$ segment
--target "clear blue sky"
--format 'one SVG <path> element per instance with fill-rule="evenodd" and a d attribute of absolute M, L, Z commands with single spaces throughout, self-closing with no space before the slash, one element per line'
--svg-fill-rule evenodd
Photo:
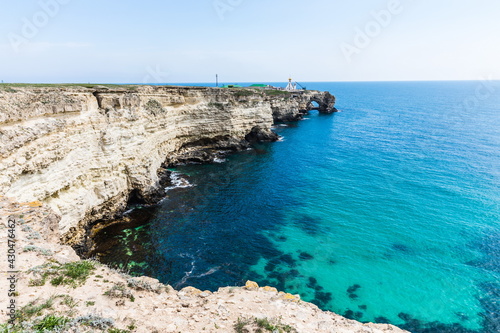
<path fill-rule="evenodd" d="M 296 81 L 451 80 L 469 80 L 489 77 L 500 79 L 500 0 L 363 0 L 351 1 L 311 0 L 201 0 L 194 1 L 148 0 L 137 1 L 125 0 L 30 0 L 14 1 L 0 0 L 0 80 L 7 82 L 114 82 L 118 83 L 211 82 L 217 72 L 223 82 L 284 81 L 291 75 Z M 382 10 L 387 14 L 377 21 L 373 13 Z M 370 36 L 360 37 L 360 31 L 368 32 Z"/>

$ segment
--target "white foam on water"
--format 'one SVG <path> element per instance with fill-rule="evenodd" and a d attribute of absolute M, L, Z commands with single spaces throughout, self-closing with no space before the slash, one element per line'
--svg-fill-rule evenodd
<path fill-rule="evenodd" d="M 170 178 L 171 182 L 173 185 L 165 188 L 165 192 L 176 188 L 184 188 L 193 187 L 194 185 L 190 183 L 189 182 L 186 178 L 184 178 L 182 174 L 174 171 L 170 174 Z"/>
<path fill-rule="evenodd" d="M 179 255 L 184 258 L 187 257 L 192 259 L 191 264 L 191 268 L 189 271 L 185 272 L 185 274 L 181 280 L 175 284 L 175 288 L 177 288 L 185 283 L 189 278 L 194 271 L 195 267 L 195 261 L 196 261 L 194 256 L 188 253 L 183 253 Z"/>
<path fill-rule="evenodd" d="M 206 276 L 213 274 L 219 270 L 220 270 L 221 267 L 219 266 L 212 268 L 207 271 L 207 272 L 194 276 L 192 277 L 194 278 L 198 278 Z"/>
<path fill-rule="evenodd" d="M 191 266 L 189 271 L 186 271 L 182 279 L 175 284 L 175 288 L 177 288 L 185 284 L 186 284 L 187 280 L 191 278 L 199 278 L 213 274 L 218 271 L 219 271 L 221 267 L 219 266 L 211 268 L 207 271 L 203 273 L 197 275 L 193 275 L 194 270 L 195 272 L 196 266 L 196 258 L 191 254 L 187 253 L 183 253 L 179 255 L 184 258 L 188 258 L 192 259 L 191 262 Z"/>
<path fill-rule="evenodd" d="M 216 158 L 218 157 L 214 158 L 214 162 L 217 163 L 223 163 L 227 161 L 225 158 Z"/>
<path fill-rule="evenodd" d="M 127 215 L 134 211 L 136 208 L 134 208 L 136 207 L 132 208 L 124 212 L 123 215 Z"/>

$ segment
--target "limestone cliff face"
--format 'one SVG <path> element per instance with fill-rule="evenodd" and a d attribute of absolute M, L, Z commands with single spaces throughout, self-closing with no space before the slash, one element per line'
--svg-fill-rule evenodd
<path fill-rule="evenodd" d="M 81 237 L 88 222 L 110 217 L 124 208 L 133 189 L 145 198 L 153 196 L 159 188 L 158 170 L 165 161 L 174 159 L 178 155 L 218 142 L 240 142 L 257 126 L 268 130 L 275 121 L 299 119 L 303 113 L 313 108 L 311 101 L 318 101 L 320 112 L 332 112 L 335 99 L 331 94 L 312 91 L 271 95 L 265 91 L 195 87 L 168 87 L 135 86 L 118 89 L 70 87 L 53 87 L 43 88 L 29 87 L 0 90 L 0 194 L 25 202 L 38 200 L 48 204 L 61 218 L 59 228 L 67 243 L 74 243 Z"/>

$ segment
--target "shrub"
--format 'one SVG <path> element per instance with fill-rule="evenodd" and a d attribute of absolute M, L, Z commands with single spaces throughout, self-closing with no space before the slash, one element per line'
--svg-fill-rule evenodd
<path fill-rule="evenodd" d="M 238 333 L 244 333 L 249 331 L 245 328 L 249 323 L 250 325 L 250 320 L 246 319 L 248 318 L 243 318 L 239 317 L 237 320 L 237 321 L 234 326 L 235 331 Z"/>
<path fill-rule="evenodd" d="M 286 96 L 290 96 L 291 94 L 290 92 L 281 90 L 265 90 L 266 95 L 273 96 L 277 96 L 281 95 Z"/>
<path fill-rule="evenodd" d="M 238 97 L 247 96 L 251 96 L 255 94 L 255 92 L 250 90 L 245 89 L 241 89 L 234 92 L 234 95 Z"/>
<path fill-rule="evenodd" d="M 279 319 L 274 319 L 270 320 L 267 318 L 241 318 L 241 316 L 233 326 L 237 333 L 241 333 L 253 331 L 258 332 L 297 333 L 297 331 L 292 327 L 288 325 L 282 324 Z"/>
<path fill-rule="evenodd" d="M 75 288 L 79 285 L 83 284 L 95 269 L 95 263 L 91 261 L 78 261 L 61 265 L 59 264 L 51 264 L 35 267 L 29 271 L 40 274 L 40 278 L 30 280 L 29 285 L 32 286 L 41 286 L 45 284 L 47 278 L 51 278 L 50 283 L 55 286 L 64 285 L 69 285 Z"/>
<path fill-rule="evenodd" d="M 38 300 L 33 301 L 29 303 L 25 306 L 21 308 L 20 309 L 17 314 L 19 321 L 23 321 L 28 319 L 34 316 L 39 316 L 42 314 L 43 310 L 52 308 L 54 300 L 54 297 L 52 297 L 40 304 L 37 304 Z"/>
<path fill-rule="evenodd" d="M 48 315 L 43 318 L 40 322 L 34 325 L 34 328 L 39 332 L 43 332 L 46 330 L 53 330 L 57 328 L 61 328 L 65 326 L 70 320 L 67 318 L 63 317 L 59 317 L 52 315 Z"/>
<path fill-rule="evenodd" d="M 132 278 L 128 278 L 127 280 L 127 284 L 130 288 L 141 291 L 142 290 L 153 292 L 160 294 L 164 291 L 165 291 L 166 288 L 163 284 L 159 283 L 152 284 L 148 282 L 141 280 Z"/>
<path fill-rule="evenodd" d="M 114 324 L 114 320 L 109 318 L 104 318 L 94 315 L 90 314 L 88 315 L 79 317 L 74 320 L 77 323 L 99 329 L 104 330 L 109 328 L 113 326 Z"/>
<path fill-rule="evenodd" d="M 54 253 L 50 250 L 37 247 L 32 245 L 28 245 L 23 248 L 23 252 L 36 252 L 46 256 L 50 256 Z"/>
<path fill-rule="evenodd" d="M 124 330 L 116 328 L 112 328 L 108 329 L 107 333 L 130 333 L 130 331 L 126 330 Z"/>
<path fill-rule="evenodd" d="M 129 298 L 130 301 L 133 302 L 135 301 L 135 297 L 133 295 L 122 282 L 114 285 L 103 294 L 105 295 L 112 298 Z"/>
<path fill-rule="evenodd" d="M 159 101 L 158 101 L 154 99 L 149 99 L 145 106 L 145 108 L 146 110 L 154 115 L 155 115 L 162 112 L 163 110 L 163 108 Z"/>

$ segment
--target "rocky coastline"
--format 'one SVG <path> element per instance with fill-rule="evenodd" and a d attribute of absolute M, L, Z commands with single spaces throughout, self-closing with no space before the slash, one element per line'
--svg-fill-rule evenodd
<path fill-rule="evenodd" d="M 335 97 L 326 92 L 306 91 L 293 93 L 281 91 L 272 93 L 254 89 L 222 89 L 201 87 L 139 86 L 110 87 L 100 86 L 93 88 L 73 86 L 38 87 L 34 86 L 16 87 L 0 89 L 0 135 L 2 143 L 0 150 L 0 194 L 26 202 L 38 200 L 47 204 L 61 217 L 60 226 L 63 242 L 74 245 L 82 242 L 85 228 L 96 220 L 112 218 L 124 210 L 131 194 L 145 202 L 153 202 L 163 195 L 158 174 L 162 166 L 188 162 L 193 163 L 208 162 L 223 152 L 234 152 L 248 147 L 249 140 L 273 139 L 270 129 L 273 122 L 300 119 L 312 106 L 313 101 L 319 104 L 320 112 L 334 112 Z"/>
<path fill-rule="evenodd" d="M 255 89 L 223 89 L 198 87 L 110 86 L 0 86 L 0 208 L 2 244 L 6 244 L 11 221 L 15 221 L 17 261 L 16 292 L 13 299 L 19 304 L 16 325 L 7 332 L 37 331 L 46 320 L 61 319 L 55 327 L 61 332 L 238 332 L 238 328 L 257 332 L 264 319 L 268 326 L 284 332 L 403 332 L 392 325 L 362 324 L 319 309 L 295 296 L 250 282 L 245 287 L 223 288 L 214 293 L 188 288 L 178 291 L 151 278 L 133 278 L 92 261 L 82 261 L 78 255 L 88 250 L 88 232 L 98 223 L 111 220 L 124 211 L 130 202 L 155 203 L 163 196 L 164 181 L 169 176 L 166 167 L 182 163 L 206 163 L 246 148 L 252 143 L 278 140 L 270 128 L 276 122 L 297 120 L 313 108 L 325 113 L 334 112 L 335 97 L 327 92 L 307 91 L 271 93 Z M 72 276 L 74 268 L 86 267 L 85 276 Z M 2 323 L 7 321 L 8 309 L 2 304 Z M 3 283 L 1 292 L 7 295 L 9 286 Z"/>

